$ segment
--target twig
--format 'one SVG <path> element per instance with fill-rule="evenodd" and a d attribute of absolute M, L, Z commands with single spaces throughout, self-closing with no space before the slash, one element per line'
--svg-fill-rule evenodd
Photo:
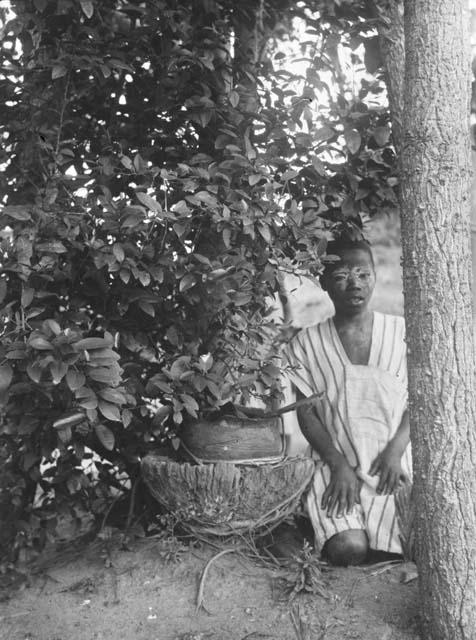
<path fill-rule="evenodd" d="M 61 106 L 59 113 L 59 122 L 56 142 L 55 155 L 55 161 L 58 154 L 61 142 L 61 136 L 63 127 L 65 110 L 66 108 L 68 92 L 70 83 L 71 75 L 71 70 L 69 70 L 66 80 L 63 94 L 63 98 Z"/>
<path fill-rule="evenodd" d="M 9 614 L 2 616 L 0 616 L 0 622 L 2 622 L 12 618 L 14 618 L 26 616 L 30 614 L 30 612 L 18 612 L 16 613 Z"/>
<path fill-rule="evenodd" d="M 139 475 L 135 480 L 132 486 L 131 491 L 129 506 L 127 518 L 126 523 L 126 531 L 130 528 L 132 521 L 134 510 L 135 504 L 135 500 L 139 479 Z"/>
<path fill-rule="evenodd" d="M 122 496 L 119 494 L 114 497 L 114 498 L 108 508 L 103 517 L 99 531 L 99 533 L 103 532 L 105 528 L 108 518 L 114 506 Z"/>
<path fill-rule="evenodd" d="M 209 613 L 203 604 L 205 584 L 208 571 L 213 562 L 222 556 L 229 553 L 233 553 L 237 552 L 237 549 L 225 549 L 221 551 L 210 559 L 207 563 L 202 573 L 200 580 L 196 603 L 196 612 L 198 613 L 202 607 L 207 613 Z"/>
<path fill-rule="evenodd" d="M 293 627 L 295 633 L 298 640 L 309 640 L 310 634 L 309 632 L 311 631 L 309 625 L 303 621 L 300 609 L 298 605 L 293 607 L 289 613 Z"/>
<path fill-rule="evenodd" d="M 396 566 L 403 564 L 403 560 L 393 560 L 385 562 L 377 564 L 378 568 L 366 574 L 368 576 L 374 577 L 390 570 Z"/>
<path fill-rule="evenodd" d="M 112 586 L 114 601 L 113 599 L 113 604 L 119 604 L 120 600 L 118 594 L 118 581 L 117 572 L 114 566 L 111 561 L 111 565 L 110 567 L 112 574 Z"/>
<path fill-rule="evenodd" d="M 287 405 L 276 410 L 265 414 L 265 417 L 276 417 L 300 407 L 305 406 L 310 404 L 314 404 L 314 400 L 320 399 L 323 395 L 322 391 L 307 397 L 299 400 L 293 403 Z"/>

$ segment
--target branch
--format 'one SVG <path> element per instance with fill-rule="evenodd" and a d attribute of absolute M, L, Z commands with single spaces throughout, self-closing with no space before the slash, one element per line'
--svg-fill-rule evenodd
<path fill-rule="evenodd" d="M 404 28 L 403 19 L 404 11 L 403 0 L 368 0 L 374 14 L 378 19 L 378 32 L 380 49 L 385 69 L 385 75 L 392 121 L 393 135 L 393 141 L 398 155 L 402 141 L 402 123 L 404 92 L 405 52 Z"/>

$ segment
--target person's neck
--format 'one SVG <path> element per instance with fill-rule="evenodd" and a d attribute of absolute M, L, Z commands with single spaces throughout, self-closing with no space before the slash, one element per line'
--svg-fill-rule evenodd
<path fill-rule="evenodd" d="M 372 316 L 372 311 L 367 308 L 357 310 L 353 313 L 345 312 L 337 310 L 334 318 L 334 322 L 337 327 L 343 327 L 351 325 L 364 326 L 371 320 Z"/>

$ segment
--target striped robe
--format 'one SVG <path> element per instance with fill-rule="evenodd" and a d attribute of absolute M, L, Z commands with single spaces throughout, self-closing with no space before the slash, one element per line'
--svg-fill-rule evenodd
<path fill-rule="evenodd" d="M 337 533 L 350 529 L 362 529 L 367 532 L 370 547 L 379 550 L 402 553 L 393 495 L 378 495 L 376 491 L 379 479 L 368 474 L 372 462 L 394 435 L 400 424 L 407 405 L 407 385 L 405 328 L 403 318 L 374 312 L 370 353 L 368 365 L 355 365 L 351 363 L 342 344 L 332 318 L 302 331 L 293 338 L 286 350 L 287 359 L 293 368 L 290 374 L 292 382 L 305 397 L 320 391 L 323 395 L 316 405 L 318 417 L 329 433 L 335 446 L 346 458 L 362 481 L 360 497 L 361 503 L 355 505 L 351 513 L 339 517 L 327 517 L 326 511 L 321 508 L 321 499 L 330 479 L 330 470 L 326 464 L 318 464 L 311 487 L 307 495 L 307 507 L 315 532 L 317 545 L 320 550 L 326 541 Z M 411 454 L 409 445 L 402 459 L 403 469 L 411 479 Z"/>

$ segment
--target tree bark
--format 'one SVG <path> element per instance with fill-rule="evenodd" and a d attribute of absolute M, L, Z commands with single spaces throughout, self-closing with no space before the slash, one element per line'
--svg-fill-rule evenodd
<path fill-rule="evenodd" d="M 379 45 L 384 67 L 388 98 L 392 122 L 392 137 L 397 154 L 399 154 L 401 146 L 404 88 L 405 51 L 404 42 L 404 0 L 372 0 L 373 11 L 379 17 L 378 32 Z"/>
<path fill-rule="evenodd" d="M 469 125 L 470 84 L 469 14 L 466 0 L 405 0 L 405 99 L 401 156 L 401 204 L 405 314 L 408 338 L 409 401 L 413 444 L 416 557 L 420 576 L 423 639 L 428 640 L 469 640 L 475 637 L 476 621 L 476 456 L 473 343 L 471 310 L 470 197 L 470 148 Z"/>
<path fill-rule="evenodd" d="M 251 114 L 257 113 L 259 106 L 259 101 L 255 77 L 257 65 L 260 61 L 261 51 L 265 38 L 262 13 L 264 9 L 263 0 L 248 0 L 239 4 L 236 8 L 233 15 L 233 28 L 235 37 L 234 48 L 233 75 L 235 87 L 239 93 L 242 110 Z"/>

